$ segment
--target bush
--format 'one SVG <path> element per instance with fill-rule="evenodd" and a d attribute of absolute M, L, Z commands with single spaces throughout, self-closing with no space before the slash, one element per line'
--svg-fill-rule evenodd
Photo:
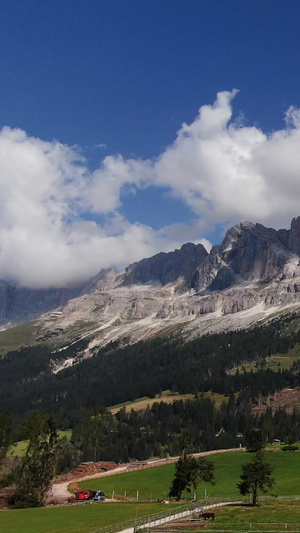
<path fill-rule="evenodd" d="M 288 445 L 283 447 L 282 446 L 282 451 L 298 451 L 299 449 L 299 447 L 295 445 Z"/>

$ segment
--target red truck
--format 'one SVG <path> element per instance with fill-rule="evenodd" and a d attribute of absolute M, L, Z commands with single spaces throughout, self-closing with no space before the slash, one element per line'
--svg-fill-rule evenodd
<path fill-rule="evenodd" d="M 81 501 L 92 500 L 94 496 L 96 491 L 90 490 L 91 489 L 84 490 L 78 485 L 76 483 L 76 489 L 74 495 L 67 501 L 72 502 L 76 502 Z"/>
<path fill-rule="evenodd" d="M 76 489 L 74 495 L 68 500 L 70 503 L 84 501 L 92 500 L 93 501 L 104 501 L 105 499 L 105 494 L 103 491 L 91 490 L 92 489 L 83 490 L 77 483 L 76 485 Z"/>

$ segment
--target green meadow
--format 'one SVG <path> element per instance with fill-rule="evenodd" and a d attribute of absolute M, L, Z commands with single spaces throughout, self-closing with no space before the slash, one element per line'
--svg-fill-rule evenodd
<path fill-rule="evenodd" d="M 110 498 L 113 492 L 116 497 L 124 498 L 125 492 L 127 498 L 136 498 L 137 490 L 139 499 L 165 499 L 169 491 L 174 474 L 175 464 L 167 465 L 104 478 L 81 482 L 80 485 L 84 488 L 104 490 Z M 215 472 L 216 484 L 200 483 L 197 492 L 197 497 L 202 499 L 205 495 L 222 498 L 239 497 L 239 492 L 236 485 L 240 480 L 242 465 L 251 459 L 252 454 L 243 451 L 239 452 L 229 452 L 216 454 L 209 457 L 215 464 Z M 268 460 L 274 467 L 274 477 L 277 484 L 272 488 L 271 493 L 282 496 L 300 495 L 300 452 L 268 451 L 267 456 Z"/>
<path fill-rule="evenodd" d="M 127 520 L 133 520 L 165 510 L 165 506 L 161 504 L 122 504 L 85 503 L 81 504 L 69 504 L 65 506 L 44 508 L 12 510 L 0 511 L 0 533 L 89 533 L 94 530 L 103 528 L 110 523 L 111 525 L 125 522 Z"/>
<path fill-rule="evenodd" d="M 8 456 L 17 457 L 24 457 L 25 454 L 28 446 L 29 441 L 27 440 L 22 440 L 24 441 L 19 441 L 16 443 L 10 446 L 9 453 L 8 451 Z M 66 437 L 69 441 L 71 438 L 72 434 L 72 430 L 58 430 L 58 434 L 60 438 Z"/>
<path fill-rule="evenodd" d="M 132 503 L 89 503 L 34 509 L 0 511 L 0 533 L 89 533 L 107 525 L 120 524 L 127 520 L 139 518 L 166 510 L 166 506 L 160 503 L 144 503 L 139 500 L 166 499 L 174 473 L 175 464 L 168 465 L 102 478 L 79 482 L 83 488 L 104 490 L 109 499 L 113 494 L 123 500 L 126 492 L 126 502 L 130 499 Z M 300 452 L 269 451 L 266 456 L 274 468 L 274 476 L 276 484 L 268 495 L 273 496 L 272 501 L 264 501 L 257 510 L 246 506 L 234 506 L 218 509 L 216 522 L 207 524 L 208 529 L 237 530 L 249 529 L 249 522 L 253 530 L 284 530 L 283 523 L 290 522 L 294 524 L 294 530 L 300 528 L 300 502 L 284 502 L 276 501 L 277 496 L 293 497 L 300 494 Z M 215 464 L 216 485 L 202 483 L 198 488 L 197 497 L 237 498 L 240 496 L 236 486 L 241 473 L 241 465 L 251 459 L 252 454 L 243 451 L 216 454 L 209 457 Z M 189 499 L 192 495 L 185 494 Z"/>
<path fill-rule="evenodd" d="M 282 502 L 278 501 L 274 502 L 267 501 L 262 503 L 259 507 L 255 508 L 248 506 L 235 505 L 225 506 L 215 510 L 216 518 L 214 522 L 210 522 L 206 524 L 206 528 L 212 530 L 233 531 L 269 531 L 300 531 L 300 501 L 296 501 Z"/>

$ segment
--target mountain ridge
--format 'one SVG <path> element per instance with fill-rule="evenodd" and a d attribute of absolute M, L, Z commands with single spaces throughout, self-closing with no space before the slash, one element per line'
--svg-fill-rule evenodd
<path fill-rule="evenodd" d="M 207 333 L 248 327 L 278 314 L 296 312 L 300 309 L 300 231 L 300 217 L 292 219 L 290 230 L 277 230 L 249 222 L 243 221 L 228 230 L 222 243 L 213 247 L 209 254 L 201 244 L 187 243 L 178 250 L 166 253 L 162 252 L 150 258 L 131 264 L 120 273 L 113 268 L 102 269 L 97 276 L 76 290 L 75 298 L 67 299 L 67 293 L 61 292 L 60 297 L 62 301 L 51 309 L 44 309 L 35 320 L 36 333 L 35 342 L 43 343 L 47 342 L 60 349 L 76 340 L 86 338 L 90 342 L 85 356 L 92 355 L 94 348 L 121 339 L 125 343 L 132 343 L 159 335 L 171 335 L 179 332 L 188 339 Z"/>

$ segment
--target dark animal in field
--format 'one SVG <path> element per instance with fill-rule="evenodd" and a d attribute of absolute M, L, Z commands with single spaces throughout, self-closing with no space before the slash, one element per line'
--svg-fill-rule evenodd
<path fill-rule="evenodd" d="M 206 512 L 202 513 L 201 517 L 205 520 L 209 520 L 210 519 L 214 520 L 215 518 L 215 513 L 211 512 Z"/>

